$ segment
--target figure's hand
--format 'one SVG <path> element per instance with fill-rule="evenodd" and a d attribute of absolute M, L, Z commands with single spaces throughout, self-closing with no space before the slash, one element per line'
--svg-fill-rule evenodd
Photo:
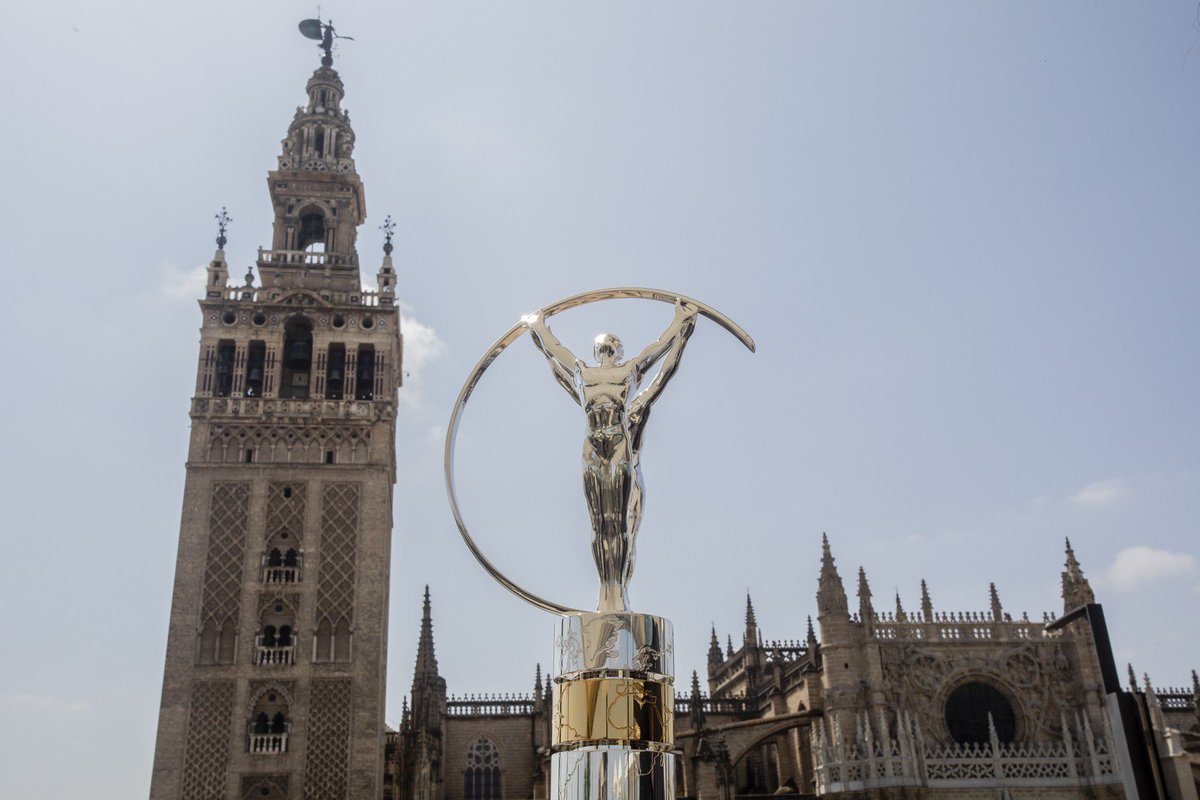
<path fill-rule="evenodd" d="M 698 306 L 679 297 L 675 303 L 677 317 L 681 318 L 694 318 L 699 312 Z"/>
<path fill-rule="evenodd" d="M 541 310 L 539 310 L 522 316 L 520 321 L 528 328 L 534 327 L 542 322 L 543 314 Z"/>

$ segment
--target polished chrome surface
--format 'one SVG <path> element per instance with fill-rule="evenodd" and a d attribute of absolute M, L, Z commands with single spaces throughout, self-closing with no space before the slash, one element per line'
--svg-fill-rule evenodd
<path fill-rule="evenodd" d="M 552 365 L 556 379 L 584 409 L 587 425 L 584 446 L 584 485 L 593 527 L 593 552 L 601 582 L 600 611 L 621 611 L 627 607 L 627 589 L 634 562 L 634 545 L 644 496 L 639 465 L 640 447 L 650 406 L 673 375 L 697 315 L 712 319 L 754 352 L 754 341 L 736 323 L 711 307 L 683 295 L 652 289 L 624 287 L 587 292 L 561 300 L 524 318 L 505 333 L 479 361 L 460 392 L 448 426 L 444 462 L 446 483 L 453 515 L 465 543 L 485 570 L 507 589 L 533 605 L 560 615 L 578 610 L 536 596 L 509 579 L 487 559 L 472 539 L 458 504 L 454 476 L 454 452 L 461 415 L 475 387 L 494 360 L 528 329 Z M 676 304 L 676 318 L 657 341 L 630 361 L 623 361 L 619 339 L 607 333 L 597 337 L 595 367 L 585 364 L 554 338 L 545 321 L 555 314 L 584 304 L 620 298 L 648 299 Z M 659 361 L 663 363 L 658 375 L 643 389 L 640 385 L 646 371 Z"/>
<path fill-rule="evenodd" d="M 619 746 L 581 747 L 551 755 L 550 785 L 554 800 L 675 800 L 675 785 L 676 758 L 675 754 L 651 750 L 634 750 Z"/>
<path fill-rule="evenodd" d="M 662 617 L 632 612 L 611 613 L 595 612 L 579 612 L 560 617 L 557 625 L 552 673 L 560 678 L 569 678 L 581 673 L 600 670 L 641 672 L 670 677 L 674 674 L 672 624 Z"/>
<path fill-rule="evenodd" d="M 583 484 L 593 531 L 592 550 L 600 581 L 599 612 L 628 610 L 628 586 L 634 569 L 636 536 L 640 525 L 644 488 L 639 459 L 645 425 L 653 405 L 678 368 L 686 344 L 694 329 L 699 308 L 677 299 L 674 319 L 661 336 L 635 357 L 625 361 L 622 340 L 610 333 L 597 335 L 594 348 L 595 365 L 589 365 L 556 339 L 540 310 L 523 318 L 535 344 L 548 360 L 556 380 L 584 410 L 587 428 L 583 443 Z M 661 370 L 643 389 L 643 377 L 661 360 Z"/>

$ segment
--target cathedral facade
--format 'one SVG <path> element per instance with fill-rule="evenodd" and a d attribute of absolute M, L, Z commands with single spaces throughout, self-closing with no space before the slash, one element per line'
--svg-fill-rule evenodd
<path fill-rule="evenodd" d="M 241 283 L 229 280 L 224 215 L 200 302 L 201 326 L 182 517 L 151 790 L 151 800 L 526 800 L 550 797 L 551 679 L 536 668 L 531 693 L 454 698 L 439 673 L 433 638 L 433 604 L 427 589 L 413 679 L 398 731 L 383 724 L 397 401 L 403 348 L 389 233 L 373 290 L 363 287 L 355 236 L 366 215 L 364 188 L 353 159 L 355 133 L 342 103 L 345 90 L 329 55 L 306 83 L 307 104 L 297 108 L 267 186 L 275 215 L 271 242 Z M 937 611 L 923 583 L 920 609 L 880 608 L 861 569 L 853 606 L 825 540 L 816 585 L 816 619 L 797 640 L 768 640 L 759 629 L 749 597 L 739 642 L 712 633 L 705 674 L 680 681 L 674 707 L 680 797 L 728 800 L 781 795 L 857 798 L 1123 798 L 1126 784 L 1094 629 L 1082 618 L 1055 626 L 1006 613 L 994 586 L 982 612 Z M 1195 800 L 1200 747 L 1199 684 L 1188 690 L 1134 686 L 1155 781 L 1170 798 Z M 1061 583 L 1064 613 L 1095 602 L 1069 544 Z"/>
<path fill-rule="evenodd" d="M 985 610 L 962 612 L 937 611 L 923 581 L 920 609 L 877 609 L 866 574 L 859 569 L 853 610 L 828 543 L 824 540 L 816 588 L 817 626 L 810 617 L 803 639 L 766 640 L 748 596 L 739 644 L 712 631 L 705 679 L 696 674 L 677 690 L 674 713 L 678 759 L 677 790 L 680 797 L 726 800 L 762 797 L 905 798 L 1070 800 L 1127 798 L 1122 761 L 1102 679 L 1097 639 L 1088 620 L 1071 621 L 1057 630 L 1050 612 L 1037 621 L 1007 613 L 993 584 Z M 434 653 L 430 595 L 426 592 L 416 667 L 399 731 L 388 732 L 388 797 L 403 800 L 497 800 L 555 797 L 548 785 L 552 711 L 550 684 L 536 668 L 532 694 L 450 697 Z M 1151 769 L 1164 798 L 1193 800 L 1200 784 L 1200 682 L 1193 671 L 1193 687 L 1156 691 L 1147 679 L 1126 692 L 1144 708 L 1146 743 L 1153 747 Z M 1093 592 L 1068 541 L 1061 588 L 1064 613 L 1094 602 Z"/>

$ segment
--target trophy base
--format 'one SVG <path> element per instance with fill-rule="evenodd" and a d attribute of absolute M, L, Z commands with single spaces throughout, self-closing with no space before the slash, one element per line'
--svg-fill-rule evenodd
<path fill-rule="evenodd" d="M 596 746 L 560 752 L 552 754 L 550 772 L 553 800 L 675 800 L 676 756 L 672 753 L 647 750 L 635 750 L 625 746 Z"/>
<path fill-rule="evenodd" d="M 551 781 L 554 800 L 673 800 L 675 792 L 673 653 L 672 624 L 664 618 L 633 612 L 579 612 L 561 617 L 557 628 L 553 683 Z"/>

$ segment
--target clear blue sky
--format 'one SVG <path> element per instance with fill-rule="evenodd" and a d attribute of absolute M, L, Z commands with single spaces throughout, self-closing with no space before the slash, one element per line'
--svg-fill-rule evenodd
<path fill-rule="evenodd" d="M 398 446 L 388 712 L 393 724 L 410 682 L 423 584 L 433 590 L 438 656 L 452 692 L 530 691 L 535 663 L 548 661 L 552 621 L 492 585 L 456 539 L 440 479 L 441 441 L 453 396 L 481 351 L 525 311 L 583 289 L 630 283 L 675 289 L 711 302 L 747 327 L 760 346 L 752 356 L 711 325 L 699 329 L 650 427 L 644 458 L 648 497 L 633 602 L 675 621 L 680 679 L 702 667 L 710 623 L 738 638 L 748 588 L 767 638 L 801 638 L 814 598 L 821 531 L 828 531 L 844 577 L 865 566 L 879 606 L 916 605 L 923 576 L 939 610 L 984 610 L 992 580 L 1009 612 L 1058 610 L 1063 537 L 1069 535 L 1109 617 L 1118 656 L 1165 685 L 1186 683 L 1197 658 L 1200 533 L 1200 270 L 1200 33 L 1195 2 L 751 3 L 533 2 L 324 5 L 348 41 L 339 52 L 370 216 L 359 237 L 365 276 L 373 280 L 386 213 L 398 221 L 396 257 L 409 351 Z M 3 509 L 0 605 L 10 617 L 0 667 L 0 796 L 129 798 L 148 786 L 176 544 L 204 265 L 212 255 L 215 211 L 229 207 L 231 272 L 239 276 L 269 238 L 271 213 L 264 181 L 319 52 L 295 31 L 311 4 L 30 2 L 4 9 L 6 278 Z M 488 375 L 459 441 L 465 511 L 499 565 L 536 590 L 581 605 L 595 596 L 577 462 L 582 420 L 530 346 L 514 346 Z M 597 330 L 614 329 L 632 344 L 658 334 L 669 308 L 626 302 L 565 315 L 555 327 L 579 350 Z"/>

